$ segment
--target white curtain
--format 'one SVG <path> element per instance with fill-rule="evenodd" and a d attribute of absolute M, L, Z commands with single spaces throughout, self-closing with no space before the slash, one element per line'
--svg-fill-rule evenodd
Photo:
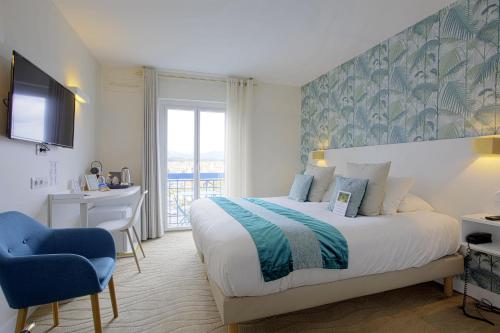
<path fill-rule="evenodd" d="M 159 142 L 159 114 L 157 104 L 157 74 L 155 70 L 151 68 L 144 68 L 144 135 L 143 158 L 143 180 L 142 178 L 143 189 L 149 191 L 145 198 L 144 205 L 144 212 L 142 220 L 142 239 L 161 237 L 164 233 L 164 229 L 162 207 L 161 174 L 159 148 L 158 144 Z"/>
<path fill-rule="evenodd" d="M 247 79 L 229 78 L 227 82 L 226 123 L 226 152 L 225 156 L 226 190 L 228 196 L 235 197 L 245 197 L 249 195 L 249 177 L 248 156 L 250 151 L 249 138 L 249 125 L 252 107 L 253 93 L 253 79 Z"/>

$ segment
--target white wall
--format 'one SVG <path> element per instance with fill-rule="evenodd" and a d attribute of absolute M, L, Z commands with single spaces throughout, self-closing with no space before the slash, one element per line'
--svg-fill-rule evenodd
<path fill-rule="evenodd" d="M 302 168 L 299 157 L 300 137 L 299 133 L 300 121 L 300 88 L 280 85 L 275 85 L 258 82 L 254 89 L 254 112 L 252 116 L 250 135 L 250 159 L 251 163 L 250 170 L 250 195 L 255 196 L 274 196 L 287 195 L 289 191 L 295 173 Z"/>
<path fill-rule="evenodd" d="M 5 135 L 6 111 L 2 104 L 0 107 L 0 211 L 17 210 L 26 213 L 43 223 L 47 223 L 47 193 L 67 189 L 67 181 L 84 173 L 89 163 L 95 156 L 95 144 L 94 121 L 97 108 L 99 73 L 99 65 L 50 0 L 29 1 L 25 0 L 0 0 L 0 98 L 7 97 L 10 81 L 10 65 L 12 50 L 15 49 L 63 84 L 80 86 L 90 97 L 90 103 L 85 105 L 77 105 L 74 149 L 52 148 L 47 156 L 35 156 L 35 145 L 7 139 Z M 39 190 L 30 190 L 30 176 L 49 176 L 49 161 L 58 161 L 58 185 Z M 15 323 L 15 311 L 9 309 L 4 297 L 0 294 L 0 332 L 13 332 Z"/>
<path fill-rule="evenodd" d="M 102 162 L 105 172 L 114 171 L 120 171 L 122 167 L 127 166 L 131 171 L 132 182 L 140 185 L 142 177 L 143 108 L 144 104 L 144 86 L 143 72 L 141 68 L 117 68 L 103 67 L 101 85 L 101 111 L 96 121 L 99 130 L 98 153 L 98 159 Z"/>
<path fill-rule="evenodd" d="M 106 171 L 119 171 L 124 165 L 130 168 L 133 182 L 140 185 L 142 178 L 142 154 L 143 130 L 144 82 L 142 69 L 138 67 L 102 67 L 101 99 L 102 111 L 97 120 L 99 129 L 98 156 Z M 158 83 L 158 98 L 185 100 L 198 100 L 224 102 L 226 91 L 225 84 L 217 82 L 160 77 Z"/>
<path fill-rule="evenodd" d="M 217 102 L 225 102 L 226 98 L 226 83 L 217 81 L 195 80 L 165 77 L 160 75 L 158 82 L 158 97 L 161 98 L 187 100 L 193 100 Z"/>
<path fill-rule="evenodd" d="M 299 152 L 300 88 L 258 82 L 254 89 L 254 111 L 250 125 L 251 157 L 251 194 L 261 196 L 282 195 L 287 193 L 295 172 L 301 168 L 298 156 Z M 106 170 L 118 170 L 125 165 L 130 167 L 134 182 L 140 183 L 142 172 L 141 158 L 142 154 L 143 118 L 143 88 L 142 77 L 138 68 L 106 68 L 102 69 L 102 112 L 98 120 L 100 128 L 99 158 L 103 163 Z M 159 77 L 158 97 L 168 99 L 225 102 L 226 96 L 226 85 L 222 82 Z M 118 134 L 126 132 L 126 137 Z"/>

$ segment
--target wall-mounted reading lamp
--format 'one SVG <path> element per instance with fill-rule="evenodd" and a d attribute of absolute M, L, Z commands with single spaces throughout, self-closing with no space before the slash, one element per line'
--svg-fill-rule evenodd
<path fill-rule="evenodd" d="M 71 86 L 67 88 L 74 93 L 76 101 L 83 104 L 89 103 L 90 99 L 88 95 L 84 93 L 82 89 L 78 87 L 72 86 Z"/>
<path fill-rule="evenodd" d="M 493 136 L 491 137 L 486 137 L 478 138 L 474 140 L 474 149 L 477 153 L 482 154 L 500 154 L 500 137 Z"/>
<path fill-rule="evenodd" d="M 323 150 L 312 151 L 312 156 L 313 160 L 317 161 L 324 160 L 325 156 L 325 151 Z"/>

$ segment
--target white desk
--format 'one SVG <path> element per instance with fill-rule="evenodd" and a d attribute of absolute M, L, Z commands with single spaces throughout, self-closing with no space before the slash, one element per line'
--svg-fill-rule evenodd
<path fill-rule="evenodd" d="M 140 190 L 140 186 L 132 186 L 125 189 L 113 189 L 105 192 L 97 191 L 86 191 L 80 194 L 72 194 L 68 191 L 59 193 L 49 194 L 49 227 L 53 226 L 52 216 L 53 218 L 53 206 L 61 204 L 73 204 L 77 203 L 80 204 L 80 227 L 88 227 L 88 212 L 89 204 L 93 204 L 108 200 L 126 198 L 137 194 Z"/>

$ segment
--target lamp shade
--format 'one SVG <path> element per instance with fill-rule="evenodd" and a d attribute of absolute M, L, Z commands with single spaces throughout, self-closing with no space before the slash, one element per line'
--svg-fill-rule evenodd
<path fill-rule="evenodd" d="M 317 150 L 319 151 L 314 151 L 312 152 L 312 156 L 313 160 L 324 160 L 325 155 L 325 151 L 323 150 Z"/>
<path fill-rule="evenodd" d="M 89 96 L 80 88 L 78 87 L 71 87 L 71 86 L 67 88 L 74 93 L 76 101 L 77 101 L 80 103 L 85 104 L 89 102 L 90 100 Z"/>
<path fill-rule="evenodd" d="M 500 137 L 485 137 L 481 138 L 478 138 L 474 140 L 474 149 L 477 153 L 482 154 L 500 154 Z"/>

